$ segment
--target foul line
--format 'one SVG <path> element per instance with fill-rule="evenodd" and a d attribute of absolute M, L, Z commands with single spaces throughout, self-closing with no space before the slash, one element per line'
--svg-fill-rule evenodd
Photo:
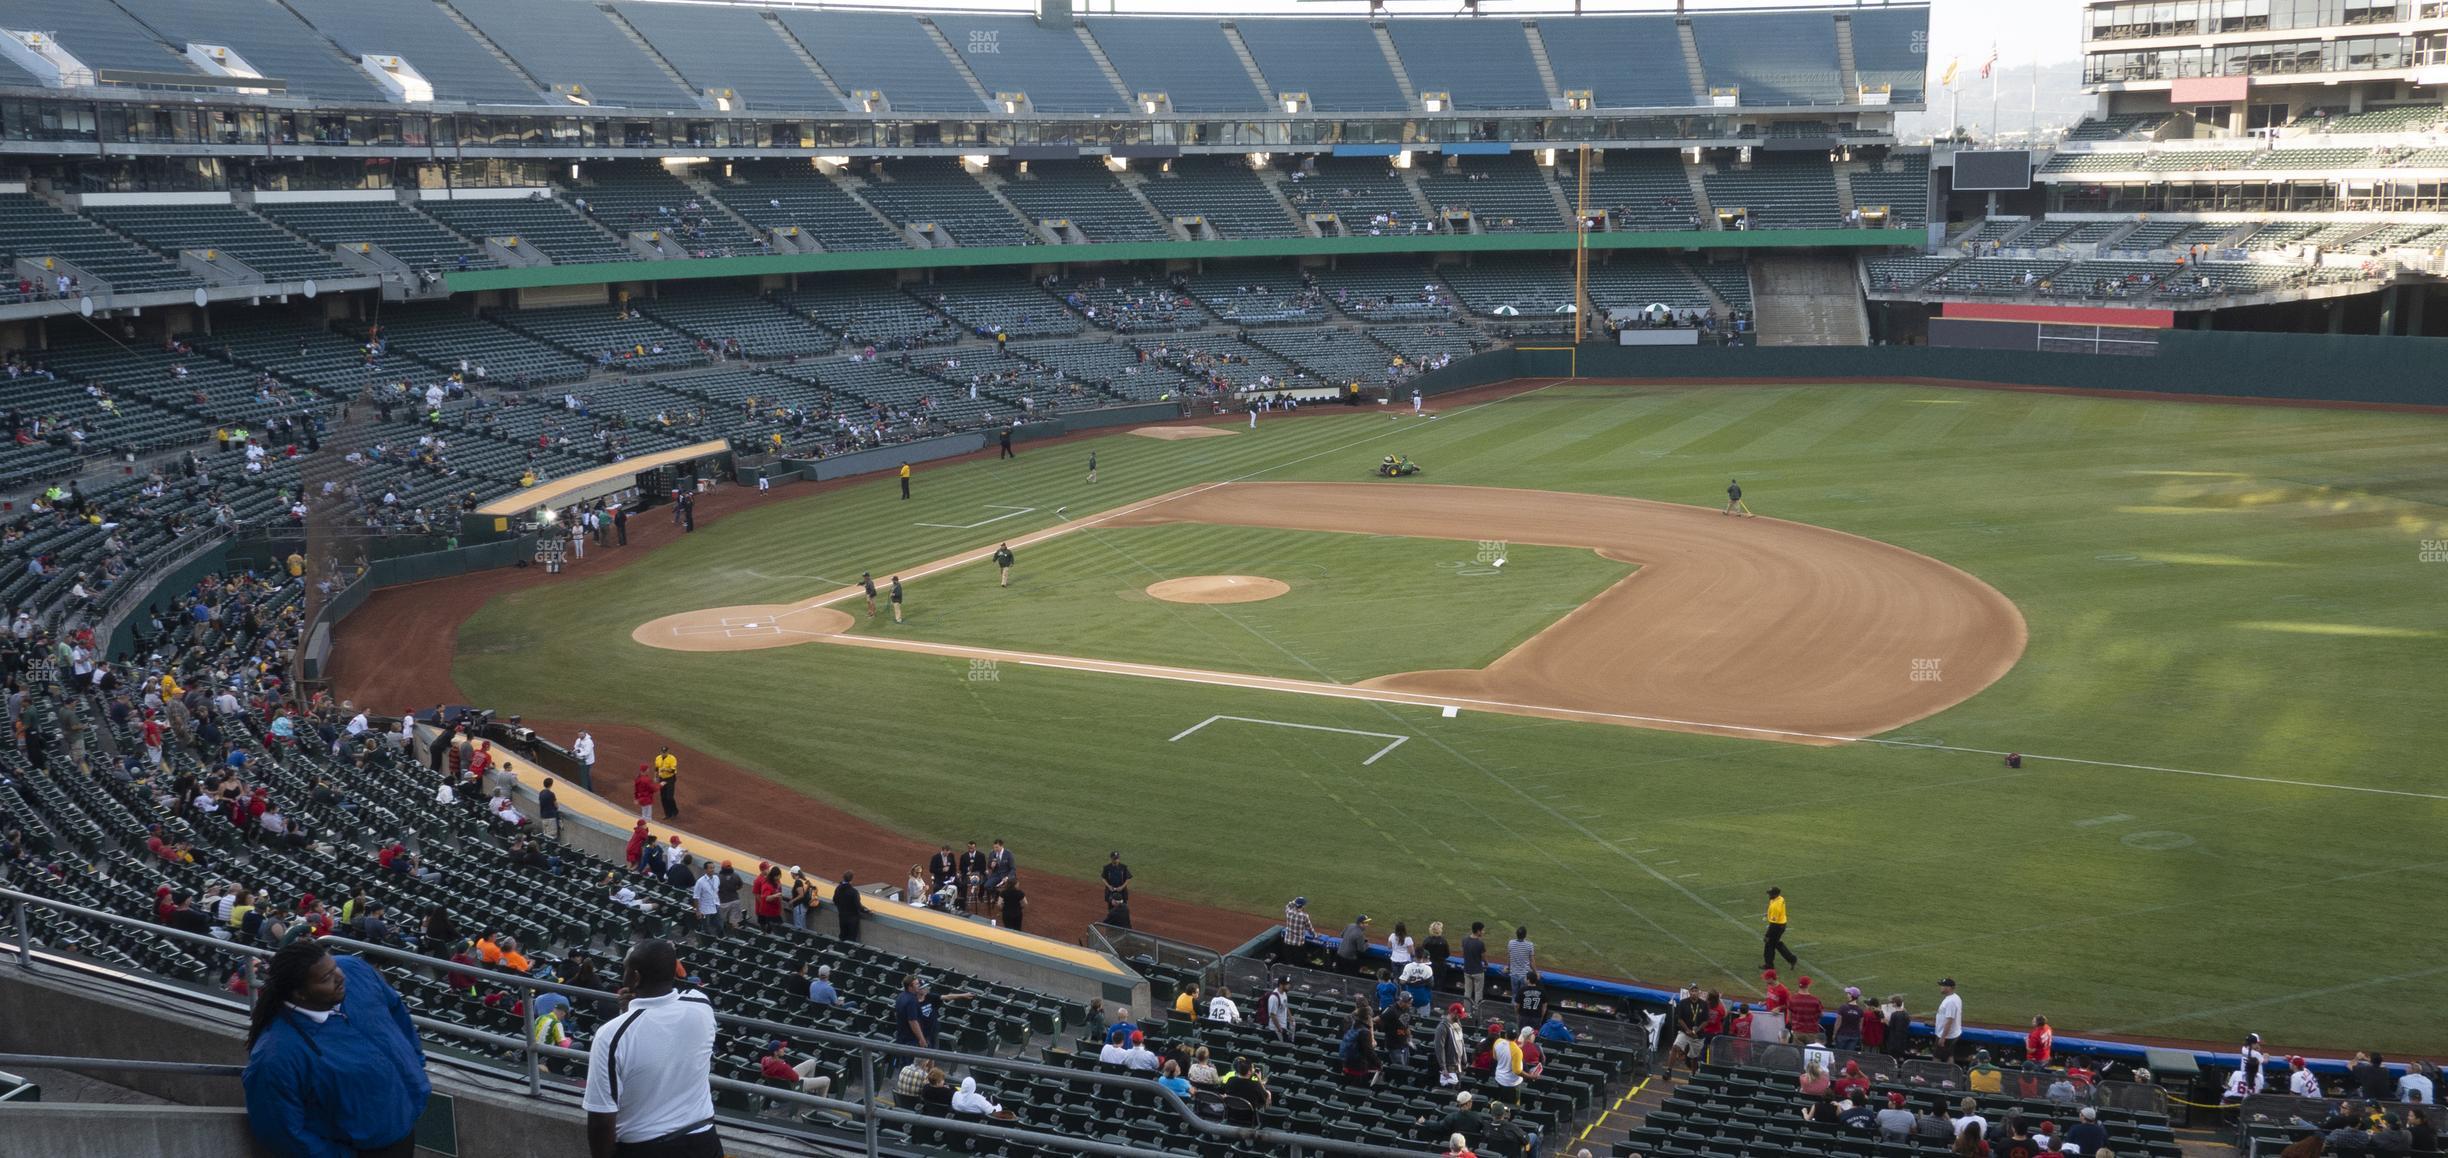
<path fill-rule="evenodd" d="M 1387 744 L 1363 761 L 1363 766 L 1373 765 L 1378 759 L 1391 752 L 1411 738 L 1406 735 L 1383 733 L 1363 730 L 1226 715 L 1214 715 L 1169 738 L 1168 742 L 1177 742 L 1216 722 L 1225 720 L 1270 726 L 1356 735 L 1391 740 Z"/>
<path fill-rule="evenodd" d="M 998 504 L 981 504 L 986 509 L 1002 510 L 1008 513 L 991 517 L 968 524 L 947 524 L 920 522 L 913 526 L 942 529 L 971 529 L 1034 512 L 1036 507 L 1016 507 Z"/>

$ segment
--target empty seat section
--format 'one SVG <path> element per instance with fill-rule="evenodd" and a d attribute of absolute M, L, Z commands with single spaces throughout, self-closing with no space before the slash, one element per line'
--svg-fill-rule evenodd
<path fill-rule="evenodd" d="M 1410 107 L 1371 29 L 1361 21 L 1284 18 L 1236 19 L 1236 28 L 1254 60 L 1276 94 L 1308 93 L 1312 110 L 1322 112 L 1356 111 L 1399 112 Z"/>
<path fill-rule="evenodd" d="M 1795 12 L 1696 13 L 1689 18 L 1707 81 L 1714 88 L 1739 86 L 1741 104 L 1749 106 L 1833 105 L 1843 98 L 1833 16 L 1827 10 Z"/>
<path fill-rule="evenodd" d="M 1371 338 L 1413 363 L 1440 356 L 1460 358 L 1486 347 L 1489 340 L 1478 331 L 1465 326 L 1442 324 L 1416 324 L 1412 325 L 1372 325 L 1366 331 Z"/>
<path fill-rule="evenodd" d="M 1179 396 L 1192 385 L 1190 380 L 1141 351 L 1160 340 L 1151 336 L 1135 344 L 1095 339 L 1014 343 L 1009 347 L 1017 356 L 1054 369 L 1069 378 L 1123 398 L 1146 401 Z"/>
<path fill-rule="evenodd" d="M 1568 313 L 1574 302 L 1572 271 L 1568 262 L 1552 257 L 1501 256 L 1475 258 L 1470 264 L 1450 266 L 1441 271 L 1445 282 L 1452 287 L 1464 308 L 1473 314 L 1493 317 L 1536 316 Z"/>
<path fill-rule="evenodd" d="M 2086 261 L 2075 263 L 2054 274 L 2046 292 L 2049 296 L 2112 299 L 2147 297 L 2158 282 L 2183 267 L 2173 262 Z"/>
<path fill-rule="evenodd" d="M 2147 137 L 2170 118 L 2170 113 L 2147 113 L 2143 114 L 2122 114 L 2104 117 L 2088 117 L 2081 121 L 2066 135 L 2069 141 L 2105 141 Z"/>
<path fill-rule="evenodd" d="M 396 201 L 367 201 L 256 203 L 255 212 L 325 247 L 336 248 L 368 242 L 417 269 L 487 268 L 496 264 L 491 258 L 425 216 Z"/>
<path fill-rule="evenodd" d="M 1518 20 L 1423 18 L 1387 20 L 1386 27 L 1416 92 L 1447 92 L 1455 109 L 1547 109 L 1551 105 Z"/>
<path fill-rule="evenodd" d="M 999 276 L 942 279 L 928 285 L 910 287 L 910 292 L 924 302 L 955 319 L 979 336 L 1002 333 L 1016 337 L 1067 336 L 1078 334 L 1084 327 L 1083 319 L 1033 283 Z"/>
<path fill-rule="evenodd" d="M 579 86 L 591 104 L 692 111 L 700 106 L 696 97 L 673 82 L 657 60 L 592 4 L 573 4 L 560 0 L 483 0 L 458 6 L 461 15 L 545 86 Z"/>
<path fill-rule="evenodd" d="M 1867 269 L 1870 288 L 1874 291 L 1900 291 L 1914 288 L 1958 264 L 1958 258 L 1916 255 L 1896 255 L 1876 258 L 1869 262 Z"/>
<path fill-rule="evenodd" d="M 956 112 L 975 115 L 983 108 L 979 97 L 915 16 L 878 12 L 778 10 L 775 15 L 854 101 L 861 91 L 881 91 L 897 112 Z"/>
<path fill-rule="evenodd" d="M 1833 228 L 1841 224 L 1832 167 L 1824 154 L 1782 157 L 1773 153 L 1756 153 L 1749 169 L 1728 167 L 1704 178 L 1711 205 L 1720 212 L 1738 208 L 1749 210 L 1751 229 Z"/>
<path fill-rule="evenodd" d="M 1931 278 L 1926 287 L 1944 292 L 1974 294 L 2015 294 L 2033 291 L 2067 265 L 2065 261 L 1985 258 L 1961 263 Z"/>
<path fill-rule="evenodd" d="M 57 0 L 0 0 L 0 27 L 43 32 L 89 68 L 135 70 L 161 74 L 202 75 L 184 59 L 184 44 L 171 45 L 113 3 L 62 3 Z"/>
<path fill-rule="evenodd" d="M 1481 232 L 1564 232 L 1570 229 L 1546 173 L 1528 153 L 1501 157 L 1463 157 L 1451 172 L 1440 163 L 1417 175 L 1421 191 L 1435 209 L 1461 208 L 1470 210 Z"/>
<path fill-rule="evenodd" d="M 1919 228 L 1927 225 L 1930 194 L 1927 154 L 1914 153 L 1891 156 L 1868 170 L 1854 174 L 1849 178 L 1855 206 L 1864 209 L 1883 207 L 1889 209 L 1889 226 Z"/>
<path fill-rule="evenodd" d="M 654 232 L 694 253 L 713 255 L 756 250 L 756 239 L 720 209 L 706 206 L 696 190 L 657 161 L 624 161 L 588 166 L 581 170 L 585 183 L 568 191 L 573 209 L 581 198 L 587 203 L 583 212 L 615 235 Z"/>
<path fill-rule="evenodd" d="M 174 262 L 29 195 L 0 193 L 0 254 L 13 259 L 60 259 L 118 292 L 145 292 L 187 289 L 202 285 L 201 280 L 181 270 Z M 82 288 L 88 293 L 98 288 L 88 283 Z M 49 292 L 51 285 L 37 288 Z"/>
<path fill-rule="evenodd" d="M 1004 195 L 1035 221 L 1068 220 L 1094 242 L 1166 241 L 1173 234 L 1124 188 L 1118 175 L 1108 169 L 1101 159 L 1030 162 L 1027 173 L 1015 173 L 1007 177 L 1001 187 Z"/>
<path fill-rule="evenodd" d="M 944 12 L 931 18 L 990 96 L 1013 92 L 1026 93 L 1030 107 L 1040 113 L 1120 111 L 1129 107 L 1126 98 L 1112 87 L 1067 19 L 1056 27 L 1045 26 L 1028 16 L 994 16 Z"/>
<path fill-rule="evenodd" d="M 587 365 L 569 354 L 469 315 L 464 307 L 444 304 L 386 308 L 380 320 L 389 350 L 444 372 L 456 372 L 462 363 L 486 369 L 487 380 L 545 385 L 577 381 L 588 376 Z"/>
<path fill-rule="evenodd" d="M 383 96 L 368 75 L 334 51 L 330 43 L 274 0 L 124 0 L 119 5 L 173 45 L 206 44 L 225 46 L 237 52 L 260 76 L 284 80 L 288 96 L 325 100 L 381 103 Z"/>
<path fill-rule="evenodd" d="M 1305 214 L 1333 214 L 1350 234 L 1366 234 L 1376 227 L 1387 233 L 1433 232 L 1438 223 L 1428 217 L 1401 176 L 1388 159 L 1316 157 L 1312 161 L 1313 168 L 1286 185 L 1285 192 L 1295 211 Z"/>
<path fill-rule="evenodd" d="M 552 345 L 602 367 L 628 370 L 665 368 L 696 364 L 706 360 L 695 340 L 634 311 L 624 318 L 609 304 L 506 311 L 490 315 L 494 321 Z"/>
<path fill-rule="evenodd" d="M 1701 104 L 1704 94 L 1693 93 L 1675 19 L 1668 15 L 1631 15 L 1623 16 L 1547 17 L 1538 21 L 1544 45 L 1559 89 L 1565 92 L 1591 92 L 1593 103 L 1600 108 L 1689 107 Z"/>
<path fill-rule="evenodd" d="M 1149 174 L 1140 186 L 1141 191 L 1167 218 L 1202 217 L 1225 240 L 1301 236 L 1300 225 L 1287 215 L 1283 204 L 1258 174 L 1240 158 L 1187 156 L 1171 161 L 1164 171 Z"/>
<path fill-rule="evenodd" d="M 634 261 L 635 255 L 585 221 L 573 209 L 551 198 L 423 201 L 419 207 L 455 231 L 474 240 L 494 239 L 515 240 L 521 245 L 531 246 L 557 264 Z"/>
<path fill-rule="evenodd" d="M 809 355 L 830 352 L 836 348 L 837 337 L 760 296 L 700 288 L 683 283 L 666 287 L 659 297 L 634 304 L 637 310 L 656 321 L 693 337 L 718 344 L 735 340 L 745 356 L 759 358 Z"/>
<path fill-rule="evenodd" d="M 1299 275 L 1275 266 L 1240 267 L 1212 265 L 1188 282 L 1187 289 L 1195 298 L 1225 321 L 1241 325 L 1286 324 L 1321 321 L 1327 316 L 1323 294 Z"/>
<path fill-rule="evenodd" d="M 873 347 L 881 352 L 956 341 L 962 334 L 957 323 L 919 304 L 916 300 L 885 283 L 839 282 L 775 295 L 776 302 L 842 335 L 845 351 Z"/>
<path fill-rule="evenodd" d="M 734 92 L 739 106 L 755 110 L 837 111 L 842 100 L 806 65 L 758 9 L 733 6 L 622 2 L 613 6 L 698 93 L 716 89 Z"/>
<path fill-rule="evenodd" d="M 1165 93 L 1176 113 L 1267 112 L 1272 94 L 1261 93 L 1248 75 L 1216 20 L 1105 16 L 1087 16 L 1085 25 L 1132 95 Z"/>
<path fill-rule="evenodd" d="M 1364 261 L 1347 259 L 1336 268 L 1314 270 L 1314 281 L 1336 308 L 1350 315 L 1372 321 L 1406 321 L 1444 319 L 1452 314 L 1451 293 L 1428 268 L 1413 260 Z"/>
<path fill-rule="evenodd" d="M 1590 209 L 1607 214 L 1612 230 L 1687 230 L 1702 227 L 1682 154 L 1671 150 L 1618 150 L 1604 153 L 1590 177 Z M 1569 202 L 1579 198 L 1577 155 L 1560 155 L 1557 177 Z"/>
<path fill-rule="evenodd" d="M 1923 101 L 1929 62 L 1926 47 L 1929 18 L 1928 9 L 1856 7 L 1848 10 L 1857 78 L 1862 85 L 1890 85 L 1892 100 L 1899 103 Z"/>
<path fill-rule="evenodd" d="M 888 250 L 907 247 L 903 239 L 833 180 L 804 161 L 738 162 L 730 179 L 710 177 L 713 196 L 751 225 L 771 230 L 783 230 L 795 226 L 815 239 L 828 252 Z"/>
<path fill-rule="evenodd" d="M 182 249 L 212 250 L 229 254 L 269 281 L 345 277 L 353 274 L 328 256 L 291 236 L 278 227 L 231 205 L 177 205 L 173 206 L 131 206 L 94 210 L 95 218 L 174 257 Z"/>
<path fill-rule="evenodd" d="M 1149 350 L 1151 359 L 1213 389 L 1232 391 L 1264 387 L 1269 389 L 1319 385 L 1278 355 L 1231 335 L 1206 334 L 1202 335 L 1173 335 L 1160 339 L 1142 340 L 1141 346 Z"/>
<path fill-rule="evenodd" d="M 911 158 L 894 160 L 883 167 L 883 180 L 871 174 L 861 193 L 868 202 L 902 225 L 933 224 L 949 232 L 953 240 L 964 246 L 998 246 L 1040 244 L 1043 238 L 1015 217 L 955 158 Z"/>
<path fill-rule="evenodd" d="M 1050 288 L 1094 327 L 1125 333 L 1190 329 L 1209 325 L 1214 319 L 1187 291 L 1158 278 L 1118 273 L 1057 282 Z"/>
<path fill-rule="evenodd" d="M 1695 261 L 1686 267 L 1732 308 L 1747 311 L 1752 308 L 1749 273 L 1746 261 Z"/>
<path fill-rule="evenodd" d="M 1590 294 L 1596 311 L 1637 310 L 1659 303 L 1678 310 L 1714 307 L 1712 301 L 1684 267 L 1670 259 L 1616 256 L 1610 261 L 1592 264 L 1589 273 Z"/>
<path fill-rule="evenodd" d="M 1371 384 L 1385 378 L 1393 353 L 1359 333 L 1338 327 L 1280 327 L 1251 332 L 1250 341 L 1328 383 L 1362 382 Z"/>
<path fill-rule="evenodd" d="M 397 0 L 288 0 L 288 5 L 352 56 L 396 55 L 413 67 L 433 86 L 437 99 L 475 103 L 534 104 L 542 99 L 539 93 L 432 3 L 401 3 Z"/>

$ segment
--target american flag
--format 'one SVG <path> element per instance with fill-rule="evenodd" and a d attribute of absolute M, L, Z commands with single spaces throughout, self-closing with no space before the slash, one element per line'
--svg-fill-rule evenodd
<path fill-rule="evenodd" d="M 1985 79 L 1992 77 L 1999 59 L 1997 46 L 1994 41 L 1988 57 L 1981 67 L 1980 76 Z"/>

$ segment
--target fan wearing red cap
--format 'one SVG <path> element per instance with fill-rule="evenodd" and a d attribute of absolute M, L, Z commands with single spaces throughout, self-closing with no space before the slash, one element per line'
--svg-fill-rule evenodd
<path fill-rule="evenodd" d="M 1882 1141 L 1907 1142 L 1912 1136 L 1915 1124 L 1915 1116 L 1906 1106 L 1906 1095 L 1900 1092 L 1890 1092 L 1886 1099 L 1886 1106 L 1877 1113 L 1875 1121 Z"/>
<path fill-rule="evenodd" d="M 1761 1004 L 1761 1009 L 1772 1012 L 1784 1012 L 1791 998 L 1790 991 L 1778 978 L 1776 969 L 1767 969 L 1762 971 L 1762 978 L 1764 985 L 1764 999 Z"/>
<path fill-rule="evenodd" d="M 1823 1001 L 1811 991 L 1812 978 L 1805 975 L 1798 978 L 1795 989 L 1786 1000 L 1786 1011 L 1789 1039 L 1798 1044 L 1815 1044 L 1822 1030 Z"/>

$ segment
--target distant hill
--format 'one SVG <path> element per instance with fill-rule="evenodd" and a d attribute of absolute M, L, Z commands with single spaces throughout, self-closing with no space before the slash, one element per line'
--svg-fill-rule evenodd
<path fill-rule="evenodd" d="M 1992 83 L 1978 76 L 1976 65 L 1967 64 L 1958 79 L 1959 100 L 1938 86 L 1933 72 L 1927 112 L 1898 115 L 1898 132 L 1906 141 L 1926 141 L 1950 128 L 1949 111 L 1956 113 L 1956 125 L 1969 130 L 1977 142 L 1996 140 L 2001 129 L 2008 143 L 2023 143 L 2033 124 L 2033 67 L 2000 65 L 1996 88 L 1996 125 L 1992 124 Z M 2053 139 L 2097 105 L 2094 98 L 2081 93 L 2081 62 L 2072 60 L 2038 67 L 2038 127 L 2042 141 Z"/>

